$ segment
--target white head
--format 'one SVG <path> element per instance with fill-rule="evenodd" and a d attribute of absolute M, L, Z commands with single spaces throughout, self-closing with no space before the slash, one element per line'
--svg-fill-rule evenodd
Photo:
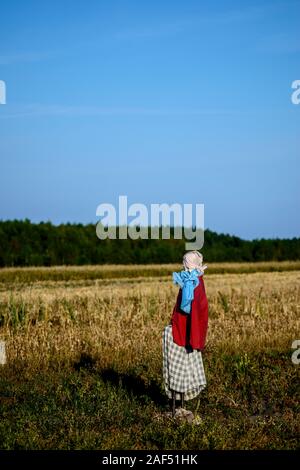
<path fill-rule="evenodd" d="M 203 256 L 200 252 L 196 251 L 189 251 L 184 255 L 183 260 L 183 266 L 186 271 L 191 271 L 194 269 L 196 269 L 203 272 L 207 267 L 208 266 L 202 264 L 203 262 Z"/>

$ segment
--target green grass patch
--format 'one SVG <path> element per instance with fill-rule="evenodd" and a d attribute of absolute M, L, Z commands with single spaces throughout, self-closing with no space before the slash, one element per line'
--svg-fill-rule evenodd
<path fill-rule="evenodd" d="M 149 450 L 180 449 L 295 449 L 299 448 L 299 369 L 290 361 L 290 351 L 249 354 L 225 355 L 214 351 L 203 354 L 208 386 L 199 397 L 186 403 L 186 408 L 195 411 L 197 405 L 202 421 L 198 426 L 163 418 L 158 420 L 156 415 L 170 409 L 170 404 L 164 392 L 159 363 L 149 372 L 147 365 L 140 364 L 136 369 L 117 370 L 112 366 L 103 370 L 97 359 L 84 354 L 72 367 L 58 368 L 53 367 L 35 372 L 21 362 L 2 366 L 0 372 L 0 449 L 145 449 Z"/>

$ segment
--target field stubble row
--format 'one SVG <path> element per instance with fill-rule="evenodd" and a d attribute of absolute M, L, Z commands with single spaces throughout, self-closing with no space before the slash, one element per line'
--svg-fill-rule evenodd
<path fill-rule="evenodd" d="M 161 339 L 164 326 L 169 323 L 178 289 L 173 285 L 170 277 L 166 279 L 155 277 L 138 281 L 131 279 L 115 279 L 104 283 L 95 280 L 87 285 L 83 282 L 40 282 L 25 284 L 15 289 L 9 288 L 0 292 L 0 338 L 6 341 L 8 361 L 23 361 L 37 368 L 55 364 L 65 364 L 76 360 L 83 354 L 92 355 L 102 368 L 112 366 L 122 370 L 137 364 L 145 364 L 155 373 L 161 373 Z M 274 350 L 286 350 L 299 335 L 300 325 L 300 271 L 244 274 L 213 274 L 204 277 L 209 303 L 209 327 L 205 354 L 224 352 L 228 353 L 255 352 Z"/>

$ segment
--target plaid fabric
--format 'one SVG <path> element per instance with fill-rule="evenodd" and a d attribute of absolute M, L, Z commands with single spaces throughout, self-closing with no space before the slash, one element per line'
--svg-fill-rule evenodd
<path fill-rule="evenodd" d="M 195 350 L 188 352 L 186 348 L 178 345 L 173 341 L 172 330 L 172 326 L 169 325 L 164 328 L 162 339 L 163 353 L 163 375 L 166 393 L 169 398 L 172 398 L 172 390 L 176 391 L 176 399 L 180 400 L 180 393 L 184 393 L 184 400 L 190 400 L 197 396 L 206 386 L 206 379 L 202 359 L 201 351 Z"/>

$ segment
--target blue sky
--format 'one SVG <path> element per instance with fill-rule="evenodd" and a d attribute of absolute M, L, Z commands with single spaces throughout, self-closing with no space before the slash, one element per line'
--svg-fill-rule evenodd
<path fill-rule="evenodd" d="M 300 236 L 299 160 L 300 154 L 300 106 L 291 103 L 292 82 L 300 78 L 300 1 L 114 1 L 12 1 L 0 4 L 0 80 L 6 81 L 6 105 L 0 105 L 0 220 L 28 218 L 35 222 L 50 220 L 56 224 L 62 222 L 97 222 L 96 207 L 103 202 L 117 204 L 119 195 L 128 195 L 128 203 L 205 203 L 205 228 L 249 238 Z"/>

